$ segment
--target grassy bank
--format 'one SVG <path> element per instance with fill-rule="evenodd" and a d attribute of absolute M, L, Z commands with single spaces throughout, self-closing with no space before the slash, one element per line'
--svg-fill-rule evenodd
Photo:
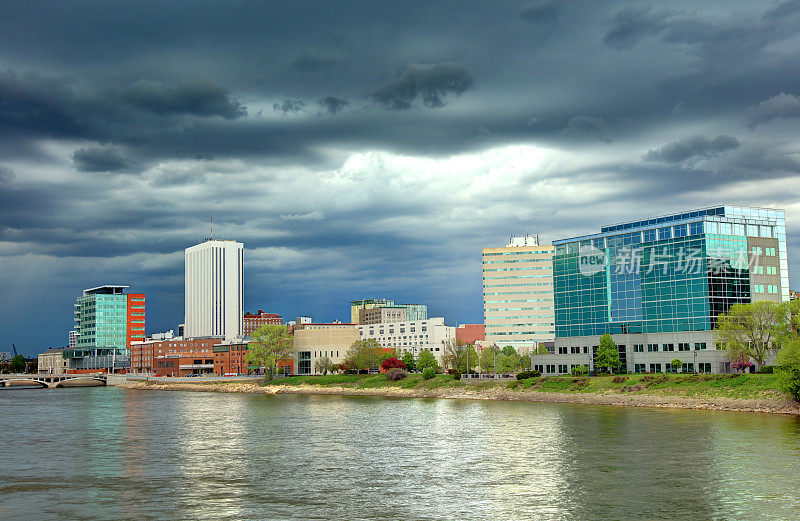
<path fill-rule="evenodd" d="M 785 395 L 777 390 L 775 375 L 767 374 L 737 375 L 670 375 L 666 374 L 583 377 L 561 376 L 531 378 L 519 381 L 468 383 L 455 380 L 451 375 L 439 375 L 427 381 L 421 375 L 413 374 L 398 382 L 388 381 L 384 375 L 352 375 L 296 376 L 277 379 L 262 385 L 269 386 L 297 386 L 340 387 L 358 389 L 392 388 L 427 391 L 438 389 L 485 391 L 503 390 L 522 393 L 539 392 L 578 394 L 618 394 L 632 396 L 638 395 L 687 397 L 704 399 L 721 398 L 746 399 L 787 399 Z"/>

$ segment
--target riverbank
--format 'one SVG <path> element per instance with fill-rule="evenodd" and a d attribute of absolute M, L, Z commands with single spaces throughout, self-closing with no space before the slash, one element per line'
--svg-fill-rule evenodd
<path fill-rule="evenodd" d="M 119 386 L 134 389 L 240 393 L 368 396 L 550 402 L 643 407 L 660 407 L 788 414 L 800 415 L 800 403 L 790 399 L 776 389 L 775 375 L 630 375 L 619 377 L 541 377 L 518 381 L 467 383 L 459 381 L 448 375 L 441 375 L 426 381 L 419 375 L 412 375 L 398 382 L 390 382 L 382 375 L 347 375 L 305 376 L 281 378 L 268 382 L 239 382 L 217 381 L 190 383 L 183 382 L 126 380 Z"/>

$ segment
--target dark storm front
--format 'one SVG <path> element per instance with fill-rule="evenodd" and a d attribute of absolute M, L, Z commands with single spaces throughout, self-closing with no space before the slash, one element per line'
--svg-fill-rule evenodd
<path fill-rule="evenodd" d="M 83 388 L 51 393 L 33 390 L 0 393 L 0 447 L 6 456 L 0 471 L 0 518 L 9 519 L 355 519 L 650 519 L 793 519 L 800 503 L 800 422 L 792 416 L 484 401 L 430 400 L 278 395 L 273 397 L 208 393 L 159 393 L 108 388 Z"/>

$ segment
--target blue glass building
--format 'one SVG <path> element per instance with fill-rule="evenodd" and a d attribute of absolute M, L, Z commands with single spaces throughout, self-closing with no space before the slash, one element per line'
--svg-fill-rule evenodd
<path fill-rule="evenodd" d="M 556 348 L 558 355 L 582 355 L 564 357 L 553 372 L 566 372 L 580 360 L 585 365 L 602 334 L 610 333 L 620 346 L 620 355 L 628 370 L 661 370 L 679 345 L 679 351 L 714 350 L 712 331 L 719 315 L 728 311 L 731 305 L 759 300 L 788 301 L 789 290 L 786 230 L 783 210 L 724 205 L 600 227 L 601 233 L 554 241 L 555 253 L 553 262 Z M 695 354 L 685 368 L 697 370 Z M 703 353 L 702 359 L 709 359 L 710 353 Z M 719 355 L 712 362 L 723 362 Z M 714 373 L 722 367 L 712 367 Z"/>

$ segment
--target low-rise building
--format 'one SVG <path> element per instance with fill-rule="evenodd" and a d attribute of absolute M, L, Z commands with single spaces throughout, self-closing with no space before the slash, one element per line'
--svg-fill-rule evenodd
<path fill-rule="evenodd" d="M 171 337 L 163 340 L 150 339 L 140 342 L 132 342 L 131 346 L 130 367 L 130 372 L 137 373 L 163 375 L 169 374 L 175 376 L 195 373 L 199 371 L 205 373 L 213 373 L 213 347 L 223 341 L 221 337 L 191 338 Z M 198 365 L 195 360 L 203 360 Z M 195 365 L 204 366 L 210 367 L 195 367 Z"/>
<path fill-rule="evenodd" d="M 249 336 L 254 332 L 264 325 L 283 325 L 283 319 L 281 315 L 274 313 L 267 313 L 260 309 L 255 313 L 245 313 L 243 318 L 244 328 L 244 335 Z"/>
<path fill-rule="evenodd" d="M 382 306 L 365 309 L 359 309 L 359 324 L 363 324 L 367 325 L 390 322 L 403 322 L 407 320 L 406 308 L 402 306 Z"/>
<path fill-rule="evenodd" d="M 484 324 L 461 324 L 456 329 L 456 338 L 464 342 L 465 344 L 474 345 L 478 342 L 485 340 L 485 328 Z"/>
<path fill-rule="evenodd" d="M 445 343 L 451 339 L 455 339 L 456 333 L 456 327 L 446 326 L 442 317 L 436 317 L 425 320 L 374 324 L 376 325 L 358 325 L 359 339 L 375 339 L 383 348 L 392 348 L 398 351 L 409 351 L 416 357 L 424 350 L 432 351 L 441 364 Z"/>
<path fill-rule="evenodd" d="M 360 339 L 358 326 L 350 323 L 312 323 L 310 324 L 299 324 L 294 331 L 295 364 L 293 374 L 315 374 L 316 361 L 327 356 L 335 365 L 341 363 L 351 345 Z"/>
<path fill-rule="evenodd" d="M 49 374 L 58 375 L 67 373 L 68 365 L 68 360 L 64 356 L 64 352 L 67 349 L 49 349 L 38 356 L 38 372 L 42 374 Z"/>

